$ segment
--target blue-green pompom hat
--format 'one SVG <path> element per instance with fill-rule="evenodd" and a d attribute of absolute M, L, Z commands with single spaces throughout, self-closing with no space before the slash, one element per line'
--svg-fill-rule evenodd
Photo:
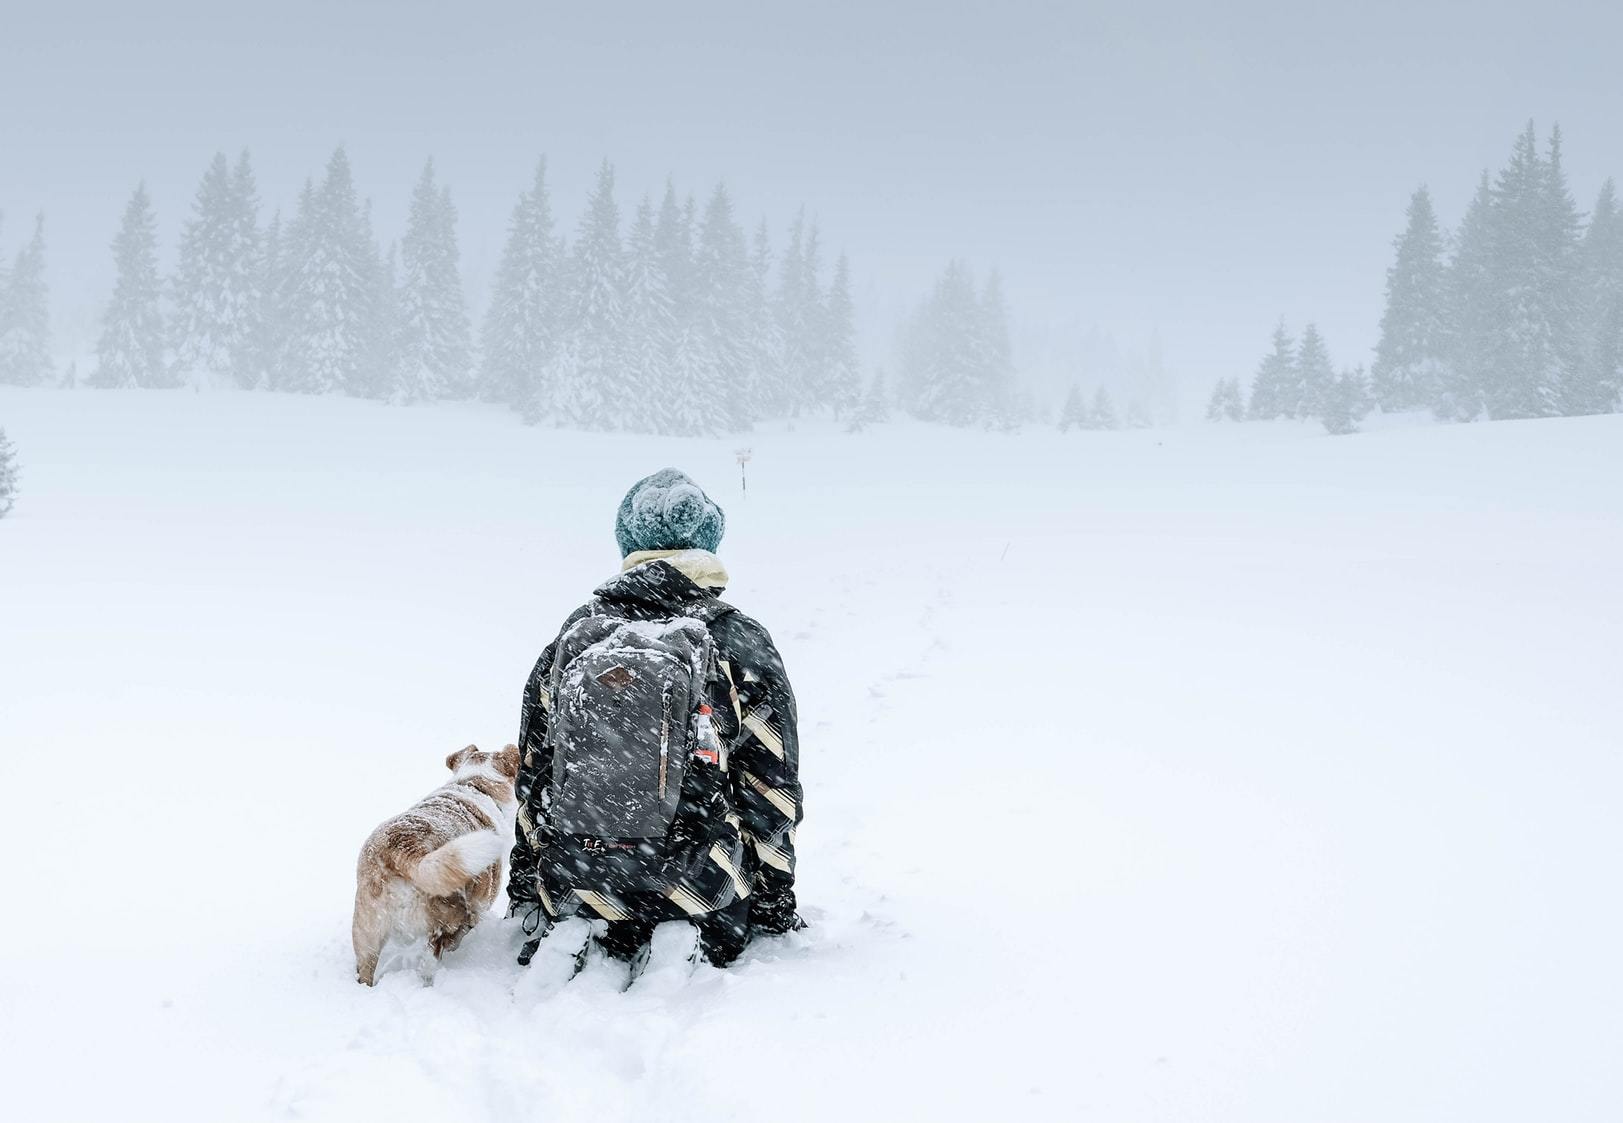
<path fill-rule="evenodd" d="M 626 494 L 618 510 L 615 526 L 616 539 L 623 557 L 640 551 L 698 549 L 715 552 L 719 546 L 725 527 L 725 513 L 691 478 L 679 470 L 667 468 L 638 481 Z"/>

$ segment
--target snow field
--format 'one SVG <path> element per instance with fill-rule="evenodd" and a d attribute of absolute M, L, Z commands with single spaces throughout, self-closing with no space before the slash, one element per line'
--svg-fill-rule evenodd
<path fill-rule="evenodd" d="M 1623 627 L 1623 417 L 1389 429 L 1338 440 L 1292 425 L 1009 437 L 892 425 L 854 437 L 817 427 L 695 442 L 530 430 L 479 406 L 412 409 L 266 395 L 1 391 L 0 416 L 25 470 L 17 509 L 0 527 L 0 754 L 8 844 L 30 870 L 0 944 L 0 1078 L 30 1119 L 832 1119 L 837 1118 L 1200 1120 L 1607 1119 L 1623 1099 L 1623 987 L 1615 799 L 1623 774 L 1616 650 Z M 728 511 L 729 597 L 774 632 L 800 696 L 808 817 L 799 837 L 806 932 L 755 947 L 729 972 L 657 961 L 629 992 L 607 962 L 565 985 L 561 944 L 521 971 L 496 923 L 475 930 L 427 988 L 398 973 L 370 992 L 352 983 L 348 931 L 355 851 L 373 826 L 442 782 L 447 751 L 513 739 L 523 676 L 564 615 L 615 567 L 612 514 L 630 482 L 667 463 L 689 470 Z M 731 453 L 753 447 L 747 499 Z"/>

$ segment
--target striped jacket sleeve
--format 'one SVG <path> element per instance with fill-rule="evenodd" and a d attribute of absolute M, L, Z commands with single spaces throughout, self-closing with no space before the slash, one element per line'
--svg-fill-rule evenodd
<path fill-rule="evenodd" d="M 735 806 L 742 821 L 746 843 L 755 856 L 755 885 L 765 898 L 783 898 L 792 893 L 795 877 L 795 834 L 804 814 L 800 779 L 796 701 L 779 653 L 765 629 L 741 613 L 728 616 L 729 642 L 723 644 L 723 669 L 736 696 L 731 708 L 733 718 L 729 750 L 729 774 Z M 787 909 L 793 911 L 793 897 L 788 896 Z"/>
<path fill-rule="evenodd" d="M 556 646 L 555 642 L 542 653 L 526 683 L 523 696 L 518 744 L 520 749 L 520 770 L 516 787 L 518 808 L 507 889 L 510 905 L 521 911 L 540 903 L 537 885 L 537 854 L 542 841 L 545 824 L 540 800 L 550 762 L 543 756 L 550 709 L 547 691 Z"/>

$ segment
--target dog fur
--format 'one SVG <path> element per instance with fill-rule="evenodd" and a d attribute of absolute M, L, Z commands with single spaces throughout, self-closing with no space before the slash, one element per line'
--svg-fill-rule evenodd
<path fill-rule="evenodd" d="M 385 952 L 415 957 L 425 979 L 443 953 L 452 950 L 490 908 L 501 885 L 506 854 L 511 845 L 516 808 L 515 783 L 519 768 L 519 749 L 511 744 L 498 753 L 481 752 L 472 744 L 445 759 L 453 778 L 407 811 L 381 824 L 368 838 L 359 857 L 352 933 L 358 982 L 373 986 Z"/>

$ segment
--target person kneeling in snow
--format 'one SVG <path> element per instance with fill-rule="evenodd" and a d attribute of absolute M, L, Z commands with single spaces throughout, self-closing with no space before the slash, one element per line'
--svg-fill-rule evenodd
<path fill-rule="evenodd" d="M 795 700 L 779 654 L 764 627 L 719 598 L 729 579 L 716 553 L 725 525 L 725 514 L 690 478 L 668 468 L 634 484 L 619 507 L 615 527 L 623 571 L 596 589 L 592 600 L 570 615 L 536 664 L 525 686 L 520 731 L 519 807 L 509 883 L 510 917 L 520 924 L 526 941 L 518 959 L 526 964 L 555 921 L 573 915 L 604 921 L 596 940 L 611 957 L 639 962 L 659 922 L 687 918 L 697 928 L 699 949 L 717 967 L 731 963 L 756 933 L 780 934 L 804 926 L 796 914 L 794 836 L 802 815 Z"/>

